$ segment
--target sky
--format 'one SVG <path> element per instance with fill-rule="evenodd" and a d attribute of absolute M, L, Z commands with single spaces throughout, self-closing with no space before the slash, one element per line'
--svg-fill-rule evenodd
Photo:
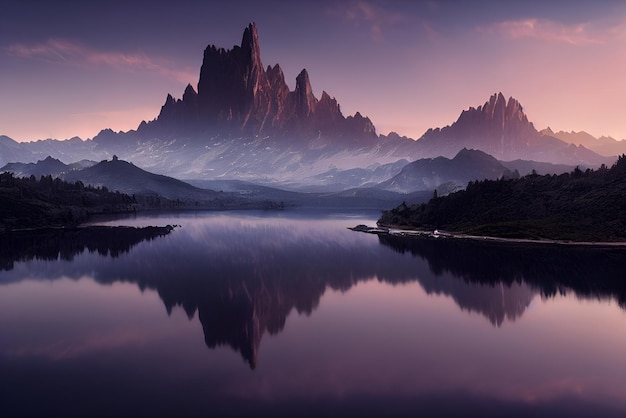
<path fill-rule="evenodd" d="M 550 127 L 555 131 L 585 131 L 593 135 L 626 139 L 626 0 L 526 0 L 522 1 L 478 0 L 390 0 L 302 1 L 94 0 L 81 2 L 64 0 L 1 0 L 0 5 L 0 133 L 21 142 L 42 139 L 91 138 L 104 128 L 127 131 L 157 116 L 168 93 L 179 99 L 188 83 L 196 88 L 204 49 L 211 44 L 228 49 L 241 42 L 243 31 L 250 22 L 256 22 L 260 40 L 261 57 L 265 66 L 279 63 L 292 90 L 298 73 L 306 67 L 316 98 L 324 91 L 337 99 L 345 116 L 358 112 L 370 118 L 380 134 L 392 131 L 417 139 L 428 129 L 452 124 L 464 109 L 481 105 L 497 92 L 518 100 L 537 129 Z"/>

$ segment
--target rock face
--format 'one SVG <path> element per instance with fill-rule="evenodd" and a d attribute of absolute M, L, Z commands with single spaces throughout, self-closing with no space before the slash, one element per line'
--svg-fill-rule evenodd
<path fill-rule="evenodd" d="M 278 64 L 264 68 L 261 59 L 258 33 L 255 24 L 251 24 L 244 30 L 241 45 L 228 50 L 211 45 L 205 49 L 196 93 L 191 85 L 187 86 L 182 98 L 177 100 L 168 95 L 157 120 L 139 126 L 138 133 L 143 136 L 173 137 L 182 134 L 190 136 L 224 134 L 233 134 L 241 136 L 269 135 L 290 138 L 296 136 L 310 139 L 319 136 L 328 136 L 373 142 L 378 138 L 371 121 L 357 113 L 354 117 L 344 117 L 336 100 L 323 91 L 320 101 L 314 96 L 308 73 L 304 70 L 297 76 L 295 91 L 290 91 L 285 81 L 284 75 Z"/>
<path fill-rule="evenodd" d="M 599 165 L 605 162 L 603 158 L 584 147 L 567 144 L 559 139 L 539 133 L 525 115 L 519 102 L 512 97 L 506 100 L 502 93 L 497 93 L 481 106 L 463 111 L 455 123 L 440 129 L 429 129 L 418 141 L 423 156 L 442 156 L 450 158 L 463 148 L 482 150 L 500 160 L 507 161 L 521 159 L 568 164 Z"/>
<path fill-rule="evenodd" d="M 476 108 L 472 107 L 463 111 L 455 123 L 447 127 L 428 130 L 420 140 L 424 141 L 423 145 L 430 143 L 439 143 L 440 155 L 449 156 L 459 151 L 455 148 L 462 147 L 479 149 L 499 159 L 516 159 L 520 153 L 529 148 L 531 142 L 539 136 L 532 123 L 529 122 L 519 102 L 512 97 L 506 100 L 502 93 L 491 95 L 489 100 L 483 105 Z"/>

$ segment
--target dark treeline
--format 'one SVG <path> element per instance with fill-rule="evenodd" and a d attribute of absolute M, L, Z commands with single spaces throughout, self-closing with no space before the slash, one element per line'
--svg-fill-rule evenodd
<path fill-rule="evenodd" d="M 141 228 L 125 226 L 110 227 L 106 226 L 99 226 L 59 228 L 40 228 L 32 230 L 13 231 L 3 234 L 0 240 L 0 270 L 10 270 L 14 268 L 14 263 L 28 261 L 35 259 L 42 260 L 73 260 L 75 256 L 85 251 L 94 252 L 104 256 L 117 257 L 121 254 L 129 252 L 132 248 L 143 241 L 155 239 L 168 234 L 173 230 L 174 226 L 169 225 L 160 227 L 150 226 Z"/>
<path fill-rule="evenodd" d="M 133 197 L 117 192 L 111 192 L 105 187 L 98 187 L 86 186 L 81 182 L 69 183 L 49 175 L 38 179 L 34 176 L 27 178 L 17 178 L 11 173 L 6 172 L 0 174 L 0 232 L 15 229 L 48 226 L 64 226 L 81 224 L 94 214 L 133 212 L 136 203 Z"/>
<path fill-rule="evenodd" d="M 379 225 L 433 229 L 443 229 L 462 233 L 512 238 L 551 239 L 582 241 L 626 241 L 626 155 L 622 155 L 611 169 L 604 166 L 595 171 L 588 169 L 584 171 L 577 168 L 571 173 L 541 176 L 533 173 L 519 179 L 471 181 L 465 190 L 442 197 L 433 197 L 428 203 L 410 206 L 403 204 L 396 208 L 384 212 L 379 221 Z"/>

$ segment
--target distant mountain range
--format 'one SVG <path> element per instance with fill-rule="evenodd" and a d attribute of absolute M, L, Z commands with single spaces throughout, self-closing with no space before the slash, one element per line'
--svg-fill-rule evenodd
<path fill-rule="evenodd" d="M 146 195 L 159 195 L 172 200 L 177 199 L 187 201 L 209 201 L 216 198 L 217 193 L 212 191 L 195 187 L 189 184 L 171 177 L 151 173 L 139 168 L 128 162 L 120 160 L 116 156 L 110 161 L 104 161 L 81 170 L 70 170 L 63 176 L 65 180 L 70 182 L 81 181 L 86 184 L 97 186 L 105 186 L 110 189 L 131 195 L 135 194 Z"/>
<path fill-rule="evenodd" d="M 452 159 L 438 157 L 431 159 L 421 159 L 408 164 L 396 175 L 377 186 L 384 189 L 407 193 L 418 190 L 436 190 L 443 187 L 443 194 L 465 187 L 469 181 L 485 179 L 493 179 L 519 177 L 519 173 L 510 170 L 492 156 L 481 151 L 463 149 Z"/>
<path fill-rule="evenodd" d="M 86 160 L 71 164 L 66 164 L 50 156 L 35 163 L 10 163 L 0 168 L 0 172 L 10 172 L 19 177 L 30 177 L 53 176 L 71 182 L 79 181 L 87 185 L 101 187 L 131 195 L 146 196 L 160 196 L 170 200 L 207 204 L 213 201 L 224 201 L 227 195 L 237 196 L 249 201 L 281 202 L 288 205 L 312 205 L 333 206 L 351 204 L 370 206 L 378 199 L 381 209 L 389 204 L 407 201 L 420 202 L 430 196 L 423 192 L 437 190 L 441 196 L 464 188 L 469 181 L 485 179 L 515 178 L 520 176 L 520 168 L 525 175 L 538 168 L 541 172 L 560 173 L 573 170 L 574 166 L 557 166 L 546 163 L 542 164 L 520 160 L 504 164 L 482 151 L 462 149 L 453 159 L 442 157 L 422 159 L 410 162 L 403 160 L 383 165 L 373 165 L 366 168 L 343 170 L 332 169 L 306 181 L 313 182 L 306 187 L 284 183 L 281 189 L 235 180 L 195 180 L 184 182 L 168 176 L 153 174 L 114 156 L 112 160 L 104 160 L 98 163 Z"/>
<path fill-rule="evenodd" d="M 430 129 L 417 140 L 395 134 L 377 135 L 373 122 L 360 114 L 344 117 L 337 101 L 324 91 L 319 99 L 313 95 L 308 71 L 302 70 L 297 77 L 295 89 L 290 92 L 279 64 L 264 67 L 261 58 L 259 38 L 256 26 L 251 23 L 244 31 L 241 43 L 228 50 L 211 45 L 205 49 L 197 90 L 188 85 L 180 100 L 168 95 L 158 117 L 148 122 L 141 122 L 136 130 L 117 133 L 107 128 L 92 139 L 47 140 L 19 143 L 5 136 L 0 136 L 0 166 L 12 162 L 34 162 L 49 156 L 65 162 L 111 159 L 113 154 L 146 170 L 182 179 L 212 180 L 217 179 L 235 179 L 270 185 L 292 184 L 300 186 L 335 183 L 335 188 L 369 186 L 390 178 L 401 163 L 436 157 L 454 158 L 462 149 L 480 150 L 504 162 L 518 160 L 595 168 L 602 164 L 611 165 L 626 142 L 603 138 L 595 142 L 588 138 L 578 144 L 568 135 L 546 131 L 538 132 L 524 114 L 521 104 L 513 98 L 506 99 L 501 93 L 495 94 L 481 106 L 463 111 L 457 121 L 443 128 Z"/>
<path fill-rule="evenodd" d="M 18 177 L 27 177 L 34 176 L 38 178 L 42 176 L 63 177 L 67 174 L 75 170 L 80 170 L 84 168 L 91 167 L 97 163 L 93 161 L 85 160 L 70 164 L 66 164 L 59 160 L 48 156 L 44 160 L 40 160 L 35 163 L 27 163 L 17 162 L 9 163 L 0 169 L 3 172 L 11 172 Z"/>
<path fill-rule="evenodd" d="M 42 177 L 55 178 L 72 183 L 78 182 L 95 187 L 105 187 L 110 190 L 129 195 L 136 199 L 139 208 L 195 208 L 202 209 L 283 208 L 287 206 L 326 207 L 352 207 L 381 209 L 407 201 L 416 203 L 427 200 L 429 194 L 419 187 L 406 192 L 390 191 L 379 188 L 374 184 L 369 188 L 331 187 L 323 190 L 299 192 L 279 189 L 236 180 L 194 180 L 194 185 L 171 177 L 151 173 L 113 156 L 112 160 L 104 160 L 98 163 L 87 161 L 67 165 L 51 156 L 34 163 L 10 163 L 0 168 L 0 173 L 9 172 L 18 177 L 33 177 L 35 181 Z M 393 173 L 397 172 L 407 161 L 403 161 Z M 376 170 L 372 168 L 371 178 L 375 177 Z M 386 174 L 391 168 L 382 169 Z"/>
<path fill-rule="evenodd" d="M 33 176 L 38 179 L 42 176 L 51 176 L 55 178 L 59 178 L 71 183 L 79 181 L 87 185 L 98 187 L 104 186 L 112 190 L 131 195 L 135 194 L 142 195 L 157 195 L 170 199 L 174 199 L 203 201 L 214 198 L 216 193 L 205 189 L 198 188 L 179 180 L 167 176 L 150 173 L 114 156 L 111 161 L 104 160 L 98 163 L 91 161 L 83 161 L 71 164 L 66 164 L 49 156 L 35 163 L 10 163 L 0 168 L 2 172 L 11 172 L 18 177 L 28 177 Z"/>
<path fill-rule="evenodd" d="M 626 154 L 626 141 L 622 140 L 617 140 L 611 137 L 602 136 L 598 138 L 596 138 L 584 131 L 578 132 L 573 131 L 569 132 L 560 131 L 555 133 L 549 128 L 540 131 L 541 134 L 554 137 L 571 144 L 584 146 L 586 148 L 604 156 L 612 156 Z"/>

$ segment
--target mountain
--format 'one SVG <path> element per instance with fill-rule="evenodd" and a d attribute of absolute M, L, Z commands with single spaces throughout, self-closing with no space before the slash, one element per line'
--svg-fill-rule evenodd
<path fill-rule="evenodd" d="M 110 159 L 114 155 L 148 171 L 183 179 L 215 179 L 240 180 L 268 185 L 295 184 L 310 186 L 329 184 L 333 187 L 355 186 L 362 178 L 361 186 L 382 181 L 380 174 L 406 161 L 438 157 L 452 158 L 465 148 L 480 150 L 504 161 L 521 160 L 589 167 L 612 164 L 615 158 L 601 156 L 583 146 L 572 145 L 552 136 L 539 133 L 525 115 L 520 103 L 511 97 L 507 101 L 501 93 L 495 94 L 483 105 L 463 111 L 456 122 L 443 128 L 429 129 L 418 141 L 397 134 L 377 135 L 373 122 L 358 112 L 351 116 L 344 116 L 337 100 L 324 91 L 319 98 L 314 95 L 309 74 L 304 68 L 296 78 L 294 91 L 289 90 L 280 65 L 263 67 L 257 26 L 253 23 L 245 28 L 240 44 L 228 49 L 210 45 L 205 49 L 197 86 L 188 85 L 179 100 L 168 94 L 158 116 L 152 121 L 142 121 L 136 130 L 119 133 L 106 128 L 90 140 L 72 139 L 61 141 L 51 139 L 27 143 L 18 143 L 6 137 L 0 137 L 0 163 L 17 162 L 33 162 L 48 156 L 65 161 Z M 375 172 L 369 169 L 375 165 L 386 168 Z"/>
<path fill-rule="evenodd" d="M 249 183 L 238 180 L 192 180 L 188 183 L 166 176 L 153 174 L 115 157 L 110 161 L 104 160 L 99 163 L 85 161 L 69 164 L 65 164 L 59 160 L 49 157 L 36 163 L 10 163 L 1 168 L 0 172 L 10 172 L 16 177 L 34 177 L 38 180 L 41 176 L 63 179 L 72 183 L 78 181 L 91 186 L 102 187 L 128 194 L 135 195 L 140 208 L 144 206 L 161 208 L 166 207 L 176 207 L 233 208 L 272 208 L 288 206 L 313 207 L 350 207 L 384 209 L 398 204 L 404 201 L 415 203 L 427 200 L 429 194 L 415 194 L 409 195 L 391 192 L 362 189 L 358 191 L 350 190 L 349 186 L 342 187 L 332 184 L 317 186 L 318 192 L 291 191 Z M 363 170 L 362 175 L 374 178 L 384 175 L 391 168 L 375 166 Z"/>
<path fill-rule="evenodd" d="M 489 100 L 476 108 L 472 107 L 463 111 L 455 123 L 444 128 L 430 129 L 418 140 L 418 147 L 421 154 L 427 156 L 442 156 L 450 158 L 463 148 L 478 149 L 504 161 L 520 159 L 562 164 L 585 165 L 598 167 L 602 164 L 611 164 L 614 160 L 599 155 L 582 146 L 574 146 L 554 137 L 540 134 L 524 113 L 521 104 L 512 97 L 506 100 L 502 93 L 491 95 Z"/>
<path fill-rule="evenodd" d="M 445 191 L 449 191 L 464 188 L 469 181 L 487 179 L 493 179 L 519 177 L 519 173 L 514 173 L 493 157 L 481 151 L 462 149 L 454 158 L 450 159 L 443 157 L 420 159 L 408 164 L 402 168 L 399 174 L 384 182 L 380 183 L 377 187 L 383 189 L 406 193 L 423 190 L 434 190 L 444 186 Z"/>
<path fill-rule="evenodd" d="M 64 179 L 70 182 L 80 181 L 93 186 L 104 186 L 112 190 L 131 195 L 157 195 L 174 200 L 178 199 L 188 201 L 192 200 L 205 201 L 216 198 L 217 192 L 198 188 L 179 180 L 169 177 L 148 172 L 128 162 L 121 160 L 114 156 L 111 161 L 104 160 L 97 164 L 81 170 L 71 171 L 65 174 Z"/>
<path fill-rule="evenodd" d="M 502 165 L 512 171 L 517 171 L 522 176 L 535 173 L 541 175 L 552 174 L 556 174 L 558 175 L 571 172 L 577 167 L 581 169 L 591 168 L 584 165 L 562 164 L 554 164 L 545 162 L 541 162 L 529 160 L 525 160 L 517 159 L 519 160 L 507 161 L 501 161 Z"/>
<path fill-rule="evenodd" d="M 363 168 L 351 168 L 342 170 L 334 167 L 327 171 L 306 179 L 307 185 L 304 190 L 311 191 L 341 191 L 354 188 L 363 187 L 371 187 L 392 177 L 398 173 L 410 161 L 402 159 L 392 163 L 383 164 L 375 163 Z M 303 186 L 297 188 L 303 191 Z"/>
<path fill-rule="evenodd" d="M 187 85 L 181 100 L 168 95 L 158 117 L 154 121 L 140 123 L 136 131 L 114 133 L 109 129 L 101 131 L 93 140 L 93 152 L 106 159 L 115 154 L 148 170 L 181 178 L 196 179 L 212 179 L 221 178 L 267 183 L 311 177 L 334 168 L 341 170 L 395 162 L 410 156 L 414 141 L 405 137 L 393 137 L 379 138 L 371 121 L 359 113 L 345 118 L 337 101 L 324 91 L 319 99 L 313 93 L 308 72 L 304 68 L 297 77 L 295 89 L 290 92 L 279 64 L 264 68 L 261 60 L 260 45 L 256 25 L 250 24 L 244 31 L 241 43 L 228 50 L 211 45 L 205 49 L 197 89 Z"/>
<path fill-rule="evenodd" d="M 29 177 L 32 175 L 37 178 L 50 175 L 53 177 L 60 177 L 73 170 L 79 170 L 94 165 L 96 162 L 85 160 L 68 165 L 57 159 L 47 156 L 44 160 L 40 160 L 35 163 L 20 163 L 22 162 L 9 163 L 0 168 L 0 172 L 11 172 L 18 177 Z"/>
<path fill-rule="evenodd" d="M 571 173 L 541 176 L 534 174 L 511 180 L 487 180 L 469 183 L 465 190 L 431 199 L 428 203 L 409 207 L 405 204 L 384 213 L 379 221 L 380 225 L 414 227 L 424 229 L 444 229 L 476 236 L 553 240 L 599 242 L 626 241 L 626 204 L 624 198 L 626 191 L 626 156 L 621 156 L 611 168 L 603 167 L 595 171 L 588 169 L 584 171 L 577 168 Z"/>
<path fill-rule="evenodd" d="M 11 172 L 18 177 L 29 177 L 33 175 L 36 177 L 51 175 L 54 177 L 59 177 L 59 175 L 69 170 L 69 166 L 57 159 L 48 156 L 45 160 L 40 160 L 36 163 L 22 163 L 18 162 L 14 163 L 9 163 L 0 168 L 0 172 Z"/>
<path fill-rule="evenodd" d="M 10 162 L 24 161 L 27 162 L 33 161 L 33 155 L 21 144 L 9 137 L 4 135 L 0 135 L 0 165 L 2 166 Z"/>
<path fill-rule="evenodd" d="M 584 131 L 576 132 L 573 131 L 569 132 L 560 131 L 555 133 L 549 128 L 540 131 L 541 134 L 558 138 L 565 142 L 577 145 L 581 145 L 603 156 L 612 156 L 621 155 L 626 153 L 626 140 L 617 140 L 611 137 L 602 136 L 598 138 L 596 138 Z"/>
<path fill-rule="evenodd" d="M 290 140 L 314 139 L 331 136 L 333 145 L 338 145 L 342 140 L 372 145 L 377 138 L 374 126 L 369 119 L 357 113 L 353 116 L 344 117 L 337 102 L 324 91 L 319 99 L 314 96 L 307 71 L 303 69 L 297 77 L 295 91 L 290 91 L 281 68 L 278 64 L 264 68 L 261 59 L 259 39 L 256 26 L 253 22 L 244 31 L 241 44 L 228 50 L 211 45 L 205 49 L 196 92 L 191 85 L 187 86 L 181 99 L 176 100 L 169 94 L 157 119 L 140 125 L 137 131 L 141 137 L 157 136 L 164 138 L 179 136 L 184 133 L 189 135 L 218 134 L 251 137 L 269 135 Z"/>
<path fill-rule="evenodd" d="M 99 155 L 94 151 L 94 144 L 90 141 L 85 141 L 78 137 L 74 137 L 64 140 L 50 139 L 34 141 L 35 142 L 26 142 L 22 144 L 36 159 L 42 159 L 48 156 L 52 156 L 63 161 L 96 160 L 104 158 L 110 158 L 112 154 L 106 153 Z"/>

